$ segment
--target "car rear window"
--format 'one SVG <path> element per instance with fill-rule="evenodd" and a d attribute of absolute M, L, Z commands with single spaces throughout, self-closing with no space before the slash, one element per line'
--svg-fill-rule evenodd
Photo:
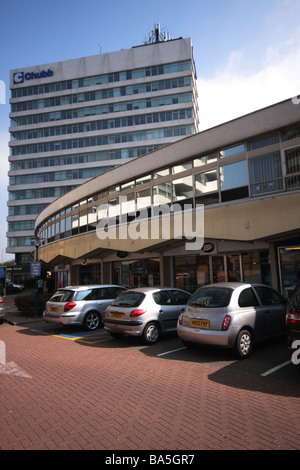
<path fill-rule="evenodd" d="M 75 291 L 69 290 L 58 290 L 50 299 L 51 302 L 66 302 L 71 300 L 73 296 L 74 292 Z"/>
<path fill-rule="evenodd" d="M 229 304 L 232 293 L 232 289 L 226 288 L 218 288 L 220 287 L 212 288 L 204 288 L 206 287 L 200 289 L 193 295 L 187 305 L 198 307 L 213 308 L 219 308 L 228 306 Z"/>
<path fill-rule="evenodd" d="M 110 305 L 114 306 L 125 307 L 138 307 L 141 303 L 143 300 L 145 296 L 145 294 L 139 292 L 129 291 L 128 292 L 120 294 Z"/>

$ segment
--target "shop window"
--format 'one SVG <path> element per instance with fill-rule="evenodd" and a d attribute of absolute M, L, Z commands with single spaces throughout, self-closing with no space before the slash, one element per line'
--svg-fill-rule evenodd
<path fill-rule="evenodd" d="M 222 190 L 230 189 L 236 187 L 246 185 L 248 182 L 246 161 L 243 161 L 220 167 L 220 181 Z"/>
<path fill-rule="evenodd" d="M 184 200 L 186 201 L 193 198 L 193 181 L 192 176 L 188 176 L 183 178 L 177 179 L 172 181 L 173 195 L 173 202 L 178 202 Z"/>
<path fill-rule="evenodd" d="M 196 197 L 202 194 L 206 193 L 210 193 L 218 191 L 217 171 L 218 170 L 215 169 L 201 173 L 195 175 L 195 193 Z"/>
<path fill-rule="evenodd" d="M 269 254 L 268 252 L 250 252 L 248 253 L 242 253 L 242 260 L 243 282 L 256 283 L 254 282 L 272 285 L 271 276 Z"/>
<path fill-rule="evenodd" d="M 282 133 L 282 140 L 285 141 L 293 139 L 298 138 L 300 137 L 300 127 L 295 127 L 297 128 L 290 129 L 283 132 Z"/>
<path fill-rule="evenodd" d="M 212 259 L 212 269 L 213 283 L 217 283 L 226 281 L 225 280 L 225 276 L 224 257 L 222 256 L 213 256 Z"/>
<path fill-rule="evenodd" d="M 136 195 L 137 207 L 138 211 L 140 209 L 147 208 L 151 206 L 151 190 L 150 188 L 145 190 L 137 192 Z"/>
<path fill-rule="evenodd" d="M 217 162 L 217 155 L 216 153 L 214 154 L 203 156 L 198 158 L 193 161 L 193 164 L 195 168 L 201 166 L 216 162 Z"/>
<path fill-rule="evenodd" d="M 170 182 L 166 182 L 155 186 L 153 186 L 153 206 L 157 206 L 165 204 L 170 204 L 172 200 L 171 197 L 171 184 Z"/>
<path fill-rule="evenodd" d="M 164 169 L 162 170 L 158 170 L 157 172 L 153 173 L 153 179 L 156 179 L 170 175 L 169 174 L 169 169 Z"/>
<path fill-rule="evenodd" d="M 88 221 L 88 231 L 91 231 L 96 229 L 97 221 L 97 206 L 93 206 L 89 208 L 88 209 L 87 213 Z"/>
<path fill-rule="evenodd" d="M 175 287 L 193 293 L 197 288 L 210 283 L 209 266 L 209 256 L 189 256 L 187 257 L 181 257 L 175 258 Z"/>
<path fill-rule="evenodd" d="M 279 141 L 279 136 L 278 134 L 274 134 L 274 135 L 264 137 L 250 141 L 249 141 L 247 146 L 249 151 L 265 147 L 270 145 L 277 144 Z"/>
<path fill-rule="evenodd" d="M 172 174 L 175 174 L 183 172 L 187 170 L 193 169 L 192 168 L 192 164 L 193 163 L 189 162 L 187 163 L 186 163 L 172 167 Z"/>
<path fill-rule="evenodd" d="M 235 281 L 240 282 L 241 280 L 240 267 L 240 259 L 239 255 L 231 255 L 227 256 L 227 277 L 229 282 L 233 282 Z"/>
<path fill-rule="evenodd" d="M 270 154 L 259 157 L 253 158 L 249 160 L 250 179 L 251 189 L 251 195 L 253 196 L 261 194 L 266 193 L 282 190 L 283 186 L 282 177 L 281 161 L 279 151 L 274 153 Z"/>
<path fill-rule="evenodd" d="M 289 297 L 296 284 L 300 282 L 300 246 L 292 246 L 290 247 L 280 248 L 279 253 L 281 273 L 282 292 L 284 296 Z"/>
<path fill-rule="evenodd" d="M 287 189 L 292 189 L 300 187 L 300 147 L 297 148 L 288 150 L 285 153 L 286 171 L 287 175 L 286 180 L 286 185 Z"/>
<path fill-rule="evenodd" d="M 220 152 L 220 156 L 223 157 L 228 157 L 244 152 L 245 148 L 244 144 L 241 144 L 227 149 L 225 149 Z"/>

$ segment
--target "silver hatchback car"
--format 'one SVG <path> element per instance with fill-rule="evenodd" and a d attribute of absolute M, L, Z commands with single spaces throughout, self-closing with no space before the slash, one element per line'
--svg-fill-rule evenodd
<path fill-rule="evenodd" d="M 126 288 L 116 285 L 86 285 L 82 286 L 71 286 L 59 289 L 50 299 L 46 304 L 45 310 L 43 313 L 43 317 L 46 322 L 57 323 L 64 325 L 82 325 L 88 330 L 94 330 L 104 323 L 105 308 Z"/>
<path fill-rule="evenodd" d="M 230 283 L 221 283 L 204 286 L 197 290 L 189 300 L 186 310 L 178 319 L 177 332 L 184 344 L 188 346 L 194 343 L 213 345 L 235 349 L 239 357 L 245 358 L 250 355 L 254 342 L 281 335 L 286 334 L 285 322 L 286 302 L 279 292 L 268 286 L 260 284 Z"/>
<path fill-rule="evenodd" d="M 157 342 L 161 334 L 169 332 L 176 331 L 177 320 L 180 314 L 184 309 L 189 299 L 191 294 L 183 290 L 172 288 L 150 288 L 139 288 L 127 290 L 119 295 L 110 305 L 106 310 L 104 328 L 114 337 L 126 335 L 142 336 L 146 344 L 153 344 Z"/>

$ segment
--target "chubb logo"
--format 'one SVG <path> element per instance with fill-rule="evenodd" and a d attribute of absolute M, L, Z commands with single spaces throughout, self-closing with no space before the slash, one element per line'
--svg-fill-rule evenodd
<path fill-rule="evenodd" d="M 54 72 L 50 69 L 46 70 L 42 70 L 41 72 L 26 72 L 28 73 L 20 72 L 15 72 L 13 76 L 13 83 L 16 84 L 22 83 L 29 80 L 43 78 L 49 77 L 53 76 Z"/>

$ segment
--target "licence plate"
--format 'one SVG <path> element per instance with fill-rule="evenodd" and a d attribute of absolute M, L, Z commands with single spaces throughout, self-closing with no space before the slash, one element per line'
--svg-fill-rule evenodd
<path fill-rule="evenodd" d="M 211 323 L 207 320 L 198 320 L 192 319 L 191 322 L 191 326 L 203 328 L 209 328 L 210 324 Z"/>
<path fill-rule="evenodd" d="M 58 307 L 50 307 L 49 310 L 51 313 L 57 313 L 58 309 Z"/>
<path fill-rule="evenodd" d="M 111 313 L 111 318 L 121 319 L 125 316 L 124 315 L 123 313 Z"/>

